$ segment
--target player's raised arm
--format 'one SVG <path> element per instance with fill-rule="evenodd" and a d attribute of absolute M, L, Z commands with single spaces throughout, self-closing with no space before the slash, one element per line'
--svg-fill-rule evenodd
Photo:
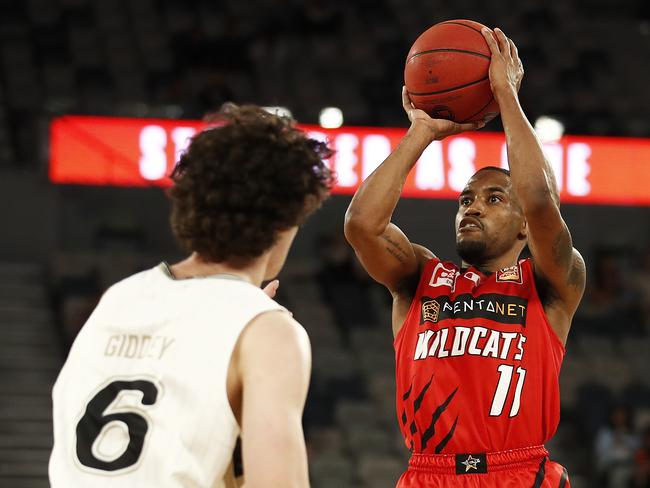
<path fill-rule="evenodd" d="M 407 133 L 397 147 L 381 165 L 365 180 L 357 191 L 346 213 L 345 222 L 345 236 L 354 249 L 364 267 L 375 280 L 385 285 L 391 292 L 395 292 L 417 280 L 420 262 L 434 255 L 420 246 L 414 246 L 400 229 L 391 222 L 392 214 L 398 202 L 406 178 L 427 146 L 433 141 L 464 131 L 478 128 L 479 124 L 459 124 L 445 120 L 431 119 L 424 111 L 413 108 L 404 87 L 402 95 L 403 106 L 412 124 Z"/>
<path fill-rule="evenodd" d="M 508 157 L 513 188 L 523 210 L 528 225 L 528 244 L 533 257 L 536 275 L 549 285 L 553 296 L 563 305 L 559 308 L 564 316 L 555 321 L 559 328 L 555 331 L 565 340 L 573 316 L 584 290 L 585 280 L 585 267 L 583 259 L 573 245 L 569 230 L 560 213 L 559 195 L 553 171 L 545 157 L 540 143 L 536 136 L 519 103 L 516 87 L 523 75 L 523 68 L 515 45 L 500 29 L 495 29 L 496 41 L 489 29 L 484 29 L 483 33 L 492 53 L 489 76 L 493 93 L 499 105 L 506 138 Z"/>
<path fill-rule="evenodd" d="M 246 488 L 303 488 L 309 485 L 306 449 L 302 427 L 302 414 L 309 384 L 311 357 L 309 340 L 303 328 L 285 312 L 269 312 L 259 316 L 250 323 L 241 336 L 238 351 L 238 367 L 242 382 L 242 444 L 245 484 Z"/>

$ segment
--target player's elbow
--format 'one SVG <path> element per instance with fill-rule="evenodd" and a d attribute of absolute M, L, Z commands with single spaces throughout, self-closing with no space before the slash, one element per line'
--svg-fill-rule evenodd
<path fill-rule="evenodd" d="M 308 465 L 304 437 L 301 426 L 301 419 L 299 415 L 279 428 L 270 427 L 266 432 L 258 433 L 248 437 L 248 442 L 256 442 L 256 447 L 247 450 L 244 444 L 244 471 L 247 488 L 303 488 L 309 486 Z"/>
<path fill-rule="evenodd" d="M 284 459 L 280 461 L 280 472 L 271 473 L 267 472 L 251 473 L 250 470 L 245 472 L 245 488 L 309 488 L 308 474 L 302 475 L 285 472 L 291 470 L 288 466 L 292 461 Z"/>
<path fill-rule="evenodd" d="M 361 231 L 360 228 L 360 224 L 358 216 L 355 216 L 353 210 L 352 212 L 349 208 L 345 215 L 344 222 L 344 234 L 347 241 L 352 244 Z"/>
<path fill-rule="evenodd" d="M 296 470 L 290 466 L 293 460 L 284 458 L 278 461 L 278 469 L 270 470 L 260 470 L 257 472 L 249 470 L 245 470 L 245 484 L 246 488 L 309 488 L 309 477 L 306 468 L 300 472 L 296 472 Z"/>
<path fill-rule="evenodd" d="M 345 214 L 344 225 L 344 234 L 348 242 L 353 245 L 365 236 L 376 235 L 381 234 L 382 230 L 377 228 L 376 226 L 356 210 L 349 208 Z"/>

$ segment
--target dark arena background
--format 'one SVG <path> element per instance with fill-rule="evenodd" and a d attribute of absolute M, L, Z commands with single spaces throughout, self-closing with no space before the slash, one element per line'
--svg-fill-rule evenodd
<path fill-rule="evenodd" d="M 396 426 L 389 295 L 366 276 L 342 236 L 344 212 L 357 185 L 392 149 L 408 125 L 400 101 L 405 56 L 412 42 L 426 27 L 446 19 L 469 18 L 501 29 L 517 43 L 526 72 L 521 91 L 522 105 L 541 138 L 560 182 L 564 216 L 587 263 L 588 286 L 569 338 L 561 378 L 562 423 L 548 447 L 552 457 L 567 467 L 574 487 L 650 487 L 650 179 L 650 4 L 647 0 L 459 1 L 226 0 L 218 1 L 142 0 L 1 0 L 0 15 L 0 488 L 47 487 L 47 464 L 52 442 L 50 390 L 70 345 L 102 293 L 112 283 L 135 272 L 182 256 L 169 231 L 166 176 L 205 112 L 231 100 L 287 110 L 316 137 L 328 137 L 338 153 L 329 161 L 340 177 L 334 195 L 301 231 L 280 279 L 279 299 L 309 331 L 313 349 L 313 378 L 304 418 L 313 487 L 393 487 L 409 456 Z M 394 219 L 413 241 L 426 245 L 440 256 L 455 259 L 453 224 L 456 194 L 476 167 L 503 163 L 501 125 L 497 118 L 482 130 L 431 145 L 412 174 Z"/>

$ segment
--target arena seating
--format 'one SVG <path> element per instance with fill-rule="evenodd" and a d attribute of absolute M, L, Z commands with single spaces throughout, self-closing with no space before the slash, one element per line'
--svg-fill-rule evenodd
<path fill-rule="evenodd" d="M 50 392 L 64 356 L 53 322 L 53 313 L 49 303 L 42 266 L 30 264 L 0 263 L 0 365 L 0 486 L 16 488 L 47 488 L 47 465 L 52 444 L 51 401 Z"/>
<path fill-rule="evenodd" d="M 561 117 L 569 132 L 585 134 L 650 136 L 650 99 L 646 94 L 647 79 L 637 69 L 650 53 L 650 13 L 646 2 L 599 0 L 597 7 L 583 0 L 539 3 L 534 1 L 481 2 L 477 0 L 409 2 L 408 8 L 398 0 L 347 2 L 299 1 L 196 1 L 189 9 L 186 3 L 172 0 L 101 0 L 31 0 L 24 2 L 3 2 L 0 8 L 0 60 L 2 72 L 0 83 L 0 165 L 34 164 L 41 155 L 34 140 L 44 143 L 44 124 L 49 114 L 79 113 L 176 117 L 198 117 L 227 100 L 286 106 L 303 122 L 316 123 L 319 110 L 325 106 L 341 106 L 347 124 L 402 126 L 405 122 L 399 101 L 404 58 L 413 39 L 429 25 L 448 18 L 471 18 L 501 28 L 518 43 L 527 73 L 522 90 L 523 105 L 532 118 L 544 114 Z M 491 130 L 499 130 L 498 122 L 492 123 Z"/>

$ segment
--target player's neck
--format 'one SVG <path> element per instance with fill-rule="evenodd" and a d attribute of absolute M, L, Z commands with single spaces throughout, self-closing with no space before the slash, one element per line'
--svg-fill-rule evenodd
<path fill-rule="evenodd" d="M 501 269 L 513 266 L 518 263 L 520 252 L 515 250 L 514 252 L 508 252 L 503 255 L 477 263 L 468 263 L 463 260 L 462 263 L 462 267 L 465 268 L 472 266 L 483 273 L 493 273 Z"/>
<path fill-rule="evenodd" d="M 171 272 L 176 279 L 181 279 L 198 278 L 219 275 L 227 275 L 250 283 L 256 286 L 260 286 L 264 278 L 268 259 L 266 254 L 258 258 L 244 261 L 232 260 L 216 263 L 202 260 L 195 252 L 186 259 L 169 267 Z"/>

